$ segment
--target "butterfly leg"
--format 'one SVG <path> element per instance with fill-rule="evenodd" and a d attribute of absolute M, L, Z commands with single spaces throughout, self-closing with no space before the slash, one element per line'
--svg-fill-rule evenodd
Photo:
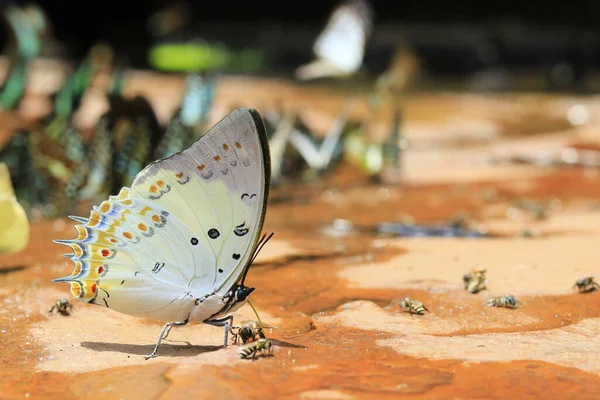
<path fill-rule="evenodd" d="M 173 326 L 182 326 L 187 324 L 188 320 L 186 319 L 185 321 L 181 322 L 169 322 L 164 325 L 160 333 L 158 340 L 154 349 L 151 354 L 144 357 L 147 360 L 156 356 L 157 351 L 163 339 L 165 339 L 168 335 Z"/>
<path fill-rule="evenodd" d="M 162 336 L 162 340 L 165 340 L 168 336 L 170 333 L 172 329 L 173 325 L 169 325 L 167 328 L 165 333 L 163 337 Z"/>
<path fill-rule="evenodd" d="M 226 317 L 216 319 L 208 320 L 204 321 L 204 323 L 215 326 L 224 326 L 225 330 L 224 341 L 224 347 L 227 347 L 228 343 L 228 340 L 229 328 L 233 321 L 233 316 L 231 315 L 224 316 Z"/>

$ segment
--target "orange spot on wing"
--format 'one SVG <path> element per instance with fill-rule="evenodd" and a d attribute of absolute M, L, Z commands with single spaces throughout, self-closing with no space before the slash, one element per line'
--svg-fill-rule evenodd
<path fill-rule="evenodd" d="M 123 236 L 126 238 L 131 240 L 133 237 L 133 235 L 129 232 L 125 232 L 124 231 Z"/>
<path fill-rule="evenodd" d="M 126 220 L 126 215 L 131 213 L 131 211 L 129 210 L 124 210 L 122 214 L 121 215 L 120 221 L 124 221 L 123 222 Z M 117 227 L 119 224 L 121 223 L 117 224 Z"/>
<path fill-rule="evenodd" d="M 117 243 L 118 241 L 116 239 L 112 238 L 109 240 L 113 243 Z"/>
<path fill-rule="evenodd" d="M 110 251 L 107 249 L 103 249 L 102 248 L 101 253 L 103 257 L 108 257 L 110 255 Z"/>
<path fill-rule="evenodd" d="M 153 186 L 150 186 L 149 190 L 151 193 L 155 193 L 159 190 L 158 189 L 156 186 L 152 185 Z"/>
<path fill-rule="evenodd" d="M 178 179 L 179 179 L 183 178 L 184 174 L 183 172 L 180 172 L 175 175 Z"/>
<path fill-rule="evenodd" d="M 138 227 L 141 231 L 146 231 L 147 229 L 146 225 L 142 223 L 140 223 L 139 222 Z"/>
<path fill-rule="evenodd" d="M 164 181 L 160 180 L 158 182 L 157 180 L 157 185 L 162 188 L 165 184 Z"/>
<path fill-rule="evenodd" d="M 198 165 L 197 168 L 200 172 L 201 171 L 204 170 L 205 166 L 204 164 L 200 164 L 202 165 Z"/>
<path fill-rule="evenodd" d="M 106 202 L 103 202 L 100 206 L 100 212 L 105 213 L 109 211 L 110 209 L 110 203 Z"/>
<path fill-rule="evenodd" d="M 223 148 L 226 152 L 229 148 L 230 147 L 226 144 L 223 144 Z"/>
<path fill-rule="evenodd" d="M 239 142 L 235 142 L 235 144 L 236 148 L 241 149 L 242 147 L 242 146 Z"/>
<path fill-rule="evenodd" d="M 92 293 L 96 293 L 97 288 L 97 284 L 94 283 L 91 287 L 91 289 Z"/>
<path fill-rule="evenodd" d="M 126 199 L 128 200 L 125 200 L 121 203 L 124 205 L 130 205 L 132 204 L 132 200 L 130 199 Z"/>
<path fill-rule="evenodd" d="M 213 157 L 214 161 L 219 162 L 221 158 L 218 154 L 216 157 L 215 155 L 214 159 Z"/>
<path fill-rule="evenodd" d="M 104 266 L 99 266 L 97 270 L 98 275 L 101 275 L 104 271 L 104 269 L 105 271 Z"/>
<path fill-rule="evenodd" d="M 153 221 L 156 222 L 160 222 L 160 217 L 157 215 L 153 215 L 152 218 Z"/>
<path fill-rule="evenodd" d="M 143 216 L 147 213 L 147 212 L 152 210 L 152 208 L 148 206 L 144 206 L 146 207 L 143 207 L 139 214 Z"/>

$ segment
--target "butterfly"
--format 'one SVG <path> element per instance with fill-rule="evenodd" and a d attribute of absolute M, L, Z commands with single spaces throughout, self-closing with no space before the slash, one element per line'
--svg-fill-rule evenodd
<path fill-rule="evenodd" d="M 332 13 L 325 28 L 317 38 L 313 47 L 313 51 L 317 59 L 309 64 L 299 67 L 296 71 L 296 77 L 301 80 L 306 80 L 330 76 L 346 76 L 351 75 L 358 71 L 362 64 L 366 43 L 371 33 L 373 21 L 373 11 L 367 0 L 349 0 L 341 3 Z"/>
<path fill-rule="evenodd" d="M 276 185 L 284 177 L 288 178 L 297 175 L 308 168 L 317 173 L 327 171 L 337 161 L 342 157 L 343 140 L 348 126 L 349 115 L 354 103 L 351 101 L 347 101 L 342 111 L 338 116 L 323 140 L 318 139 L 293 113 L 283 114 L 282 118 L 279 113 L 275 111 L 265 115 L 265 120 L 274 128 L 269 138 L 272 157 L 272 180 Z"/>
<path fill-rule="evenodd" d="M 80 300 L 134 316 L 165 321 L 154 350 L 146 359 L 156 356 L 160 343 L 173 327 L 197 321 L 225 328 L 225 347 L 233 312 L 244 304 L 255 288 L 245 286 L 246 275 L 257 254 L 273 234 L 259 238 L 265 217 L 270 183 L 270 156 L 267 136 L 261 116 L 254 109 L 235 109 L 186 150 L 152 163 L 136 175 L 130 187 L 123 187 L 120 192 L 92 209 L 89 218 L 70 217 L 78 222 L 76 239 L 54 241 L 70 247 L 74 253 L 66 255 L 74 264 L 72 275 L 52 281 L 70 283 L 71 293 Z"/>
<path fill-rule="evenodd" d="M 109 94 L 108 99 L 110 107 L 108 111 L 102 115 L 96 125 L 92 139 L 87 151 L 87 161 L 85 167 L 87 174 L 78 194 L 80 199 L 87 200 L 102 194 L 117 194 L 121 187 L 130 185 L 137 175 L 149 161 L 154 160 L 152 153 L 159 142 L 162 131 L 156 116 L 151 105 L 145 97 L 137 96 L 132 99 L 125 98 L 117 94 Z"/>
<path fill-rule="evenodd" d="M 25 248 L 29 242 L 30 232 L 29 224 L 26 213 L 22 207 L 17 201 L 11 183 L 9 171 L 7 167 L 4 163 L 0 163 L 0 254 L 17 252 Z"/>

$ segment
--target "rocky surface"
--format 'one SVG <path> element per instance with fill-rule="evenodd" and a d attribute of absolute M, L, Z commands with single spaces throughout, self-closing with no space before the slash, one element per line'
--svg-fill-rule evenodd
<path fill-rule="evenodd" d="M 494 122 L 497 138 L 470 150 L 448 146 L 407 153 L 406 182 L 400 186 L 374 185 L 347 165 L 323 184 L 310 187 L 286 186 L 273 190 L 264 231 L 276 232 L 250 271 L 248 282 L 257 288 L 251 297 L 263 321 L 275 327 L 266 332 L 276 346 L 272 356 L 242 361 L 235 345 L 222 349 L 222 329 L 198 324 L 174 329 L 161 348 L 159 357 L 146 361 L 143 356 L 151 352 L 162 324 L 120 314 L 108 309 L 77 302 L 70 316 L 47 313 L 58 297 L 73 299 L 67 285 L 51 284 L 50 279 L 71 273 L 71 263 L 59 255 L 65 250 L 50 240 L 75 235 L 70 220 L 48 221 L 33 225 L 31 241 L 25 252 L 0 256 L 0 364 L 0 393 L 2 398 L 110 399 L 247 398 L 350 399 L 358 398 L 497 399 L 597 398 L 600 385 L 600 292 L 579 295 L 572 286 L 578 278 L 597 274 L 600 251 L 600 177 L 595 170 L 508 165 L 478 165 L 470 158 L 474 153 L 489 154 L 503 145 L 507 152 L 531 148 L 555 150 L 579 138 L 588 142 L 600 139 L 594 119 L 583 127 L 565 126 L 563 113 L 573 105 L 571 101 L 556 99 L 546 109 L 555 118 L 537 122 L 545 130 L 532 139 L 504 138 L 502 124 Z M 417 111 L 428 103 L 432 113 L 427 130 L 437 137 L 448 131 L 448 110 L 470 110 L 451 116 L 455 124 L 476 117 L 523 112 L 508 101 L 493 100 L 472 109 L 458 106 L 476 103 L 471 96 L 435 98 L 407 100 L 407 124 L 414 126 L 426 119 Z M 443 223 L 461 211 L 469 212 L 469 226 L 484 229 L 493 236 L 485 239 L 377 237 L 371 230 L 376 224 L 412 216 L 419 223 Z M 488 289 L 474 295 L 464 290 L 461 276 L 475 267 L 487 268 Z M 537 219 L 514 205 L 514 201 L 525 197 L 551 203 L 545 219 Z M 517 310 L 487 307 L 489 297 L 513 294 L 522 304 Z M 405 296 L 422 301 L 430 312 L 413 316 L 400 309 L 399 300 Z M 324 227 L 338 217 L 352 220 L 355 230 L 334 235 Z M 254 317 L 247 306 L 234 315 L 237 321 Z M 540 231 L 541 237 L 519 237 L 524 229 Z M 524 121 L 516 117 L 508 131 Z M 415 138 L 424 131 L 412 130 Z M 522 131 L 535 129 L 523 124 Z"/>

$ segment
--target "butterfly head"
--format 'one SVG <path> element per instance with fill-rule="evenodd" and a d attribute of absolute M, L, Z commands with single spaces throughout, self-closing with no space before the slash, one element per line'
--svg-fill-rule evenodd
<path fill-rule="evenodd" d="M 226 304 L 224 309 L 221 312 L 221 314 L 226 312 L 228 313 L 236 311 L 244 305 L 248 299 L 249 295 L 256 289 L 254 288 L 245 286 L 243 285 L 236 285 L 233 287 L 231 289 L 225 297 L 224 300 Z"/>
<path fill-rule="evenodd" d="M 244 303 L 247 299 L 250 294 L 256 289 L 242 285 L 237 285 L 234 296 L 235 296 L 235 302 L 240 302 Z"/>

